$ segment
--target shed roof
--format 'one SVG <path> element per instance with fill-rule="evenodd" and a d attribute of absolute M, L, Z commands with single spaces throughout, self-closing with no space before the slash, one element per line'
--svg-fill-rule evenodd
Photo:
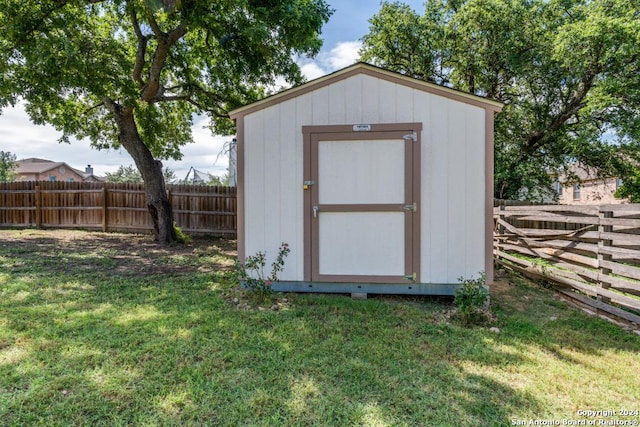
<path fill-rule="evenodd" d="M 362 74 L 385 80 L 444 97 L 498 112 L 505 106 L 500 102 L 465 92 L 417 79 L 398 73 L 389 71 L 363 62 L 359 62 L 350 66 L 292 88 L 283 91 L 255 102 L 233 110 L 229 114 L 230 118 L 235 119 L 265 108 L 296 97 L 355 75 Z"/>

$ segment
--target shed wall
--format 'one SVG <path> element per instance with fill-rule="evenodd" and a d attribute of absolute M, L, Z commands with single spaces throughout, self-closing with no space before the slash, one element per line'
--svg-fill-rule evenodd
<path fill-rule="evenodd" d="M 423 123 L 421 170 L 422 178 L 420 215 L 421 219 L 421 283 L 457 283 L 460 276 L 473 277 L 485 268 L 485 221 L 484 216 L 485 194 L 485 110 L 480 108 L 374 77 L 362 73 L 244 116 L 244 153 L 245 253 L 249 255 L 267 250 L 268 262 L 272 261 L 281 242 L 287 242 L 291 248 L 281 280 L 303 281 L 303 144 L 302 125 L 366 124 L 419 122 Z"/>

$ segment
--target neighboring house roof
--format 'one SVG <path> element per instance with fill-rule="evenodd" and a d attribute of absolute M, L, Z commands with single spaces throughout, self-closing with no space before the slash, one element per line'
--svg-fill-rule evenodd
<path fill-rule="evenodd" d="M 50 160 L 38 158 L 29 158 L 16 161 L 18 165 L 15 171 L 16 175 L 25 175 L 42 174 L 62 167 L 78 175 L 87 181 L 102 181 L 102 178 L 96 176 L 91 172 L 84 171 L 76 169 L 64 162 L 55 162 Z"/>
<path fill-rule="evenodd" d="M 236 109 L 228 113 L 232 120 L 281 102 L 318 89 L 322 87 L 358 74 L 363 74 L 400 84 L 448 98 L 498 112 L 505 106 L 500 102 L 465 92 L 442 86 L 383 69 L 363 62 L 359 62 L 343 69 L 303 84 L 283 91 L 258 101 Z"/>
<path fill-rule="evenodd" d="M 589 168 L 578 162 L 573 164 L 569 168 L 568 174 L 562 173 L 558 175 L 558 180 L 565 185 L 576 184 L 580 182 L 601 181 L 603 182 L 608 179 L 618 177 L 606 177 L 598 176 L 596 170 Z"/>
<path fill-rule="evenodd" d="M 54 162 L 50 160 L 43 159 L 37 158 L 30 158 L 17 161 L 18 165 L 15 172 L 19 174 L 43 173 L 61 166 L 69 166 L 62 162 Z"/>

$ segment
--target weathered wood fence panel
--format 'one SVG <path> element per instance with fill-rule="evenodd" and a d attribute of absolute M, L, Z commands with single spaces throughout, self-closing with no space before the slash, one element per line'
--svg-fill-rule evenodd
<path fill-rule="evenodd" d="M 0 227 L 38 227 L 98 229 L 104 231 L 116 231 L 147 232 L 152 230 L 152 222 L 146 206 L 145 194 L 142 184 L 39 181 L 41 182 L 24 182 L 0 183 Z M 185 232 L 193 234 L 207 234 L 231 237 L 236 236 L 236 188 L 187 185 L 168 185 L 168 196 L 173 208 L 176 222 Z"/>
<path fill-rule="evenodd" d="M 640 204 L 585 206 L 554 205 L 542 206 L 502 206 L 494 208 L 494 217 L 496 228 L 494 235 L 494 255 L 497 261 L 508 266 L 546 279 L 562 287 L 562 293 L 607 314 L 640 325 Z"/>

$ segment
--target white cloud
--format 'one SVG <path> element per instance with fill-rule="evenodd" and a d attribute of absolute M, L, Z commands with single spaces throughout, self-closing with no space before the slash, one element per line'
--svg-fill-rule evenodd
<path fill-rule="evenodd" d="M 312 80 L 323 76 L 328 73 L 315 62 L 306 62 L 308 63 L 301 64 L 300 67 L 302 73 L 308 80 Z"/>
<path fill-rule="evenodd" d="M 124 149 L 114 150 L 99 150 L 92 148 L 87 140 L 77 140 L 72 137 L 69 144 L 57 142 L 62 134 L 49 125 L 36 125 L 31 122 L 22 104 L 15 107 L 3 109 L 0 119 L 0 150 L 10 152 L 16 155 L 18 159 L 34 157 L 64 162 L 77 169 L 84 170 L 87 165 L 91 165 L 96 175 L 103 176 L 107 172 L 115 172 L 120 165 L 133 165 L 134 161 Z M 213 136 L 209 129 L 205 127 L 208 119 L 204 118 L 196 122 L 192 128 L 194 143 L 186 145 L 182 149 L 183 156 L 182 161 L 166 160 L 162 163 L 175 171 L 178 178 L 184 178 L 191 167 L 215 175 L 225 174 L 228 163 L 228 156 L 224 155 L 218 156 L 225 142 L 231 140 L 232 137 Z"/>
<path fill-rule="evenodd" d="M 120 164 L 128 164 L 132 163 L 131 157 L 123 150 L 109 150 L 99 151 L 90 147 L 89 142 L 85 140 L 81 141 L 71 138 L 69 143 L 58 143 L 61 133 L 49 125 L 36 125 L 31 122 L 21 103 L 15 107 L 4 109 L 0 118 L 0 149 L 14 153 L 18 159 L 35 157 L 64 162 L 77 169 L 84 170 L 87 165 L 91 164 L 96 174 L 101 175 L 108 171 L 115 171 Z"/>
<path fill-rule="evenodd" d="M 322 59 L 331 67 L 331 71 L 334 71 L 338 69 L 344 68 L 353 64 L 359 60 L 359 51 L 362 46 L 362 42 L 358 41 L 348 41 L 344 42 L 340 42 L 326 54 L 326 58 Z"/>
<path fill-rule="evenodd" d="M 327 52 L 322 52 L 313 60 L 303 59 L 298 61 L 302 73 L 308 80 L 312 80 L 318 78 L 335 71 L 351 65 L 359 61 L 359 51 L 362 45 L 361 41 L 346 41 L 337 43 L 332 49 Z"/>

